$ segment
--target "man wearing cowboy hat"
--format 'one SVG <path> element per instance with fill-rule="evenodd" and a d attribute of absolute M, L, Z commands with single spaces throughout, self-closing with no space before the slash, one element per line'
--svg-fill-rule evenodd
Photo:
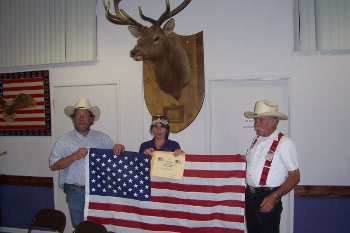
<path fill-rule="evenodd" d="M 246 154 L 247 167 L 246 174 L 245 213 L 248 233 L 279 233 L 280 220 L 282 209 L 281 197 L 291 191 L 300 182 L 300 175 L 295 146 L 292 140 L 277 130 L 277 126 L 280 120 L 288 120 L 286 115 L 278 111 L 278 104 L 272 101 L 264 100 L 260 100 L 255 103 L 254 112 L 245 111 L 244 115 L 248 118 L 254 118 L 254 127 L 257 134 Z"/>
<path fill-rule="evenodd" d="M 102 132 L 90 129 L 90 126 L 100 118 L 100 109 L 96 106 L 91 107 L 89 100 L 85 98 L 81 98 L 74 106 L 68 106 L 64 109 L 64 113 L 70 118 L 72 119 L 75 129 L 60 137 L 55 144 L 50 156 L 49 164 L 52 171 L 59 170 L 59 186 L 64 189 L 69 209 L 73 227 L 75 228 L 78 224 L 84 220 L 85 190 L 85 158 L 88 153 L 88 148 L 113 149 L 114 153 L 118 155 L 125 150 L 124 146 L 120 144 L 115 144 L 109 136 Z"/>

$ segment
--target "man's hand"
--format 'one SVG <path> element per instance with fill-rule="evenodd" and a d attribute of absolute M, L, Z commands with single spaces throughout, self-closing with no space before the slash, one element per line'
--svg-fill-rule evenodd
<path fill-rule="evenodd" d="M 74 153 L 73 154 L 73 155 L 77 161 L 78 160 L 84 158 L 85 158 L 88 153 L 88 149 L 84 148 L 80 148 Z"/>
<path fill-rule="evenodd" d="M 276 198 L 272 194 L 264 198 L 261 204 L 260 205 L 260 211 L 263 212 L 271 212 L 275 206 L 275 205 L 277 202 Z"/>

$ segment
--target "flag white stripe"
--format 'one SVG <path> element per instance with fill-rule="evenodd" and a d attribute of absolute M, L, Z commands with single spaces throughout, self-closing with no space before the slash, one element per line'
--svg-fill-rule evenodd
<path fill-rule="evenodd" d="M 38 126 L 42 126 L 45 125 L 45 122 L 43 121 L 25 121 L 21 122 L 0 122 L 0 126 L 18 126 L 25 125 L 36 126 L 34 125 Z"/>
<path fill-rule="evenodd" d="M 118 226 L 118 232 L 125 233 L 154 233 L 154 231 L 143 230 L 141 229 L 130 228 L 122 227 Z M 115 231 L 115 226 L 106 224 L 107 225 L 104 225 L 108 231 L 112 231 L 112 233 L 114 229 Z M 170 233 L 172 232 L 164 231 L 157 231 L 157 233 Z"/>
<path fill-rule="evenodd" d="M 45 112 L 41 113 L 25 114 L 20 114 L 16 113 L 16 119 L 27 118 L 43 117 L 44 117 L 45 113 L 43 113 Z M 0 112 L 1 114 L 1 110 Z"/>
<path fill-rule="evenodd" d="M 163 196 L 179 198 L 183 199 L 204 200 L 210 200 L 208 201 L 215 200 L 221 201 L 224 200 L 243 200 L 242 198 L 242 194 L 238 193 L 230 192 L 232 193 L 220 193 L 216 194 L 210 193 L 192 192 L 188 192 L 172 190 L 169 193 L 169 190 L 153 189 L 152 187 L 152 196 L 158 196 L 162 197 Z"/>
<path fill-rule="evenodd" d="M 26 89 L 24 90 L 20 90 L 8 91 L 4 91 L 4 96 L 6 99 L 6 96 L 13 95 L 17 96 L 18 94 L 23 93 L 30 95 L 33 94 L 40 94 L 44 95 L 43 91 L 44 91 L 43 89 L 31 90 Z M 43 101 L 44 99 L 44 97 L 40 97 L 36 98 L 33 99 L 36 99 L 37 101 L 39 100 Z"/>
<path fill-rule="evenodd" d="M 242 178 L 231 178 L 233 177 L 227 178 L 200 178 L 194 177 L 196 178 L 189 177 L 184 178 L 186 179 L 181 180 L 169 179 L 157 178 L 156 181 L 155 180 L 155 178 L 152 178 L 152 182 L 161 182 L 165 182 L 173 184 L 185 184 L 196 185 L 200 185 L 209 186 L 207 185 L 214 186 L 219 186 L 217 187 L 228 185 L 242 185 Z"/>
<path fill-rule="evenodd" d="M 245 164 L 241 163 L 241 166 L 237 166 L 237 162 L 219 162 L 221 163 L 215 162 L 187 162 L 186 160 L 185 165 L 185 169 L 202 170 L 214 171 L 212 170 L 221 171 L 232 171 L 232 168 L 235 168 L 235 170 L 245 170 Z"/>

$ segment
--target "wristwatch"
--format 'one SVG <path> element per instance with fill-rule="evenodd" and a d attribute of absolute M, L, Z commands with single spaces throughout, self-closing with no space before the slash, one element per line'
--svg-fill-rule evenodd
<path fill-rule="evenodd" d="M 273 193 L 274 198 L 275 196 L 276 202 L 277 204 L 280 200 L 280 199 L 276 193 Z"/>

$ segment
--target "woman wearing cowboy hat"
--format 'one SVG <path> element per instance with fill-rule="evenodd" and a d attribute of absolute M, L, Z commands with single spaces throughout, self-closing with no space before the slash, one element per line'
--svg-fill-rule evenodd
<path fill-rule="evenodd" d="M 51 153 L 49 162 L 51 170 L 54 171 L 59 170 L 59 186 L 64 189 L 69 209 L 73 227 L 75 228 L 78 224 L 84 220 L 85 190 L 85 158 L 88 153 L 88 148 L 113 149 L 114 153 L 118 155 L 125 150 L 124 146 L 120 144 L 115 144 L 109 136 L 102 132 L 90 128 L 93 123 L 99 119 L 100 115 L 100 109 L 96 106 L 91 107 L 89 100 L 85 98 L 81 98 L 74 106 L 68 106 L 64 109 L 64 113 L 70 118 L 72 119 L 75 129 L 60 137 L 57 141 Z"/>
<path fill-rule="evenodd" d="M 282 208 L 281 197 L 291 191 L 300 182 L 300 175 L 295 146 L 292 140 L 277 130 L 277 126 L 280 120 L 288 120 L 286 115 L 278 111 L 278 104 L 272 101 L 265 100 L 261 100 L 255 103 L 254 112 L 245 111 L 244 115 L 248 118 L 254 118 L 254 127 L 257 135 L 247 152 L 246 159 L 247 163 L 246 178 L 245 209 L 246 221 L 248 233 L 278 233 Z"/>

